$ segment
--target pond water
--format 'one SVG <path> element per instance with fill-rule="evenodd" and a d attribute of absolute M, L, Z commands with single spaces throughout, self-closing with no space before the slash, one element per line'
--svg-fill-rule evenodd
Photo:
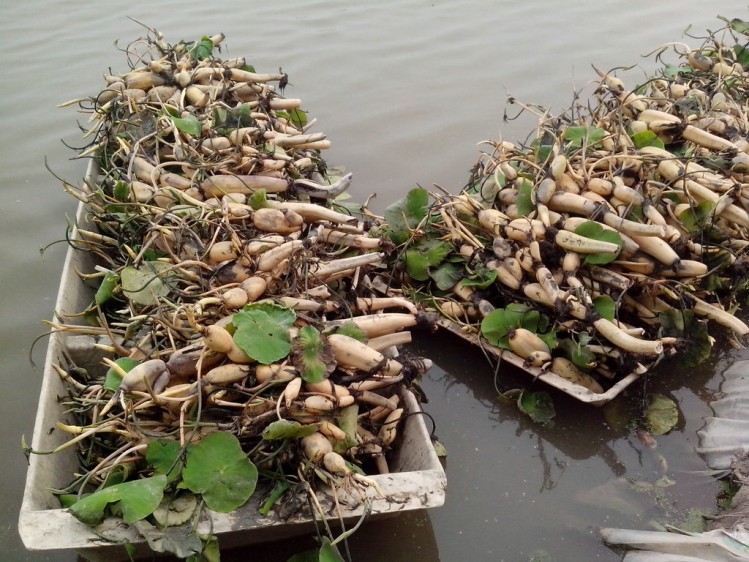
<path fill-rule="evenodd" d="M 105 2 L 39 0 L 34 2 L 3 2 L 0 6 L 3 87 L 0 168 L 2 246 L 0 340 L 2 395 L 0 449 L 5 454 L 0 533 L 3 561 L 71 561 L 73 553 L 26 553 L 17 535 L 16 523 L 26 468 L 20 445 L 22 434 L 31 435 L 40 379 L 27 357 L 42 361 L 45 341 L 30 346 L 44 330 L 42 320 L 51 316 L 64 250 L 64 233 L 75 204 L 45 168 L 45 158 L 56 174 L 75 182 L 84 174 L 85 162 L 68 160 L 74 154 L 61 143 L 80 144 L 75 109 L 55 109 L 56 104 L 99 91 L 105 70 L 124 71 L 124 59 L 113 43 L 125 44 L 144 32 L 130 17 L 161 30 L 170 42 L 224 32 L 229 56 L 244 56 L 262 72 L 282 68 L 290 75 L 289 97 L 298 97 L 333 143 L 326 160 L 354 172 L 353 196 L 360 200 L 376 192 L 371 208 L 378 211 L 416 185 L 459 191 L 478 153 L 476 143 L 487 138 L 523 139 L 533 123 L 501 121 L 508 93 L 521 100 L 562 109 L 574 91 L 594 78 L 593 68 L 640 65 L 632 81 L 654 67 L 640 56 L 669 41 L 699 42 L 683 35 L 690 24 L 695 32 L 720 26 L 717 15 L 747 18 L 744 1 L 568 2 L 549 1 L 405 0 L 400 2 L 295 0 L 274 2 Z M 648 391 L 658 390 L 677 400 L 686 416 L 674 432 L 659 439 L 656 452 L 644 446 L 634 434 L 615 432 L 602 413 L 555 394 L 557 416 L 554 428 L 535 426 L 512 405 L 498 401 L 492 374 L 484 359 L 447 337 L 433 336 L 416 346 L 438 363 L 423 383 L 438 438 L 447 446 L 448 493 L 446 507 L 369 526 L 350 542 L 354 560 L 527 560 L 546 551 L 557 560 L 617 560 L 621 557 L 601 544 L 594 531 L 597 525 L 647 528 L 651 520 L 682 521 L 690 509 L 712 509 L 718 485 L 699 473 L 705 466 L 693 451 L 702 417 L 711 413 L 706 403 L 719 386 L 721 370 L 741 352 L 724 351 L 711 366 L 687 372 L 664 369 L 648 379 Z M 283 560 L 306 545 L 300 542 L 226 553 L 225 560 L 243 560 L 253 553 L 267 561 Z M 524 374 L 501 373 L 501 386 L 528 384 Z M 675 484 L 669 487 L 652 486 L 665 470 Z M 627 397 L 638 401 L 642 389 L 638 386 Z"/>

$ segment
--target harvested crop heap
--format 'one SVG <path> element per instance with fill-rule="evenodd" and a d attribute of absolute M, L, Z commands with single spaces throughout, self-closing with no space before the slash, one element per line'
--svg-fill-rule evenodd
<path fill-rule="evenodd" d="M 436 203 L 428 207 L 424 190 L 416 190 L 388 210 L 396 231 L 409 241 L 403 260 L 406 282 L 417 299 L 432 298 L 445 317 L 467 334 L 480 334 L 492 344 L 514 352 L 532 373 L 553 372 L 598 394 L 628 373 L 643 373 L 662 353 L 684 351 L 690 360 L 698 361 L 710 353 L 711 341 L 701 320 L 709 319 L 745 337 L 749 328 L 733 315 L 748 290 L 749 242 L 749 125 L 747 107 L 749 82 L 746 25 L 736 19 L 694 51 L 680 44 L 674 48 L 682 63 L 664 68 L 658 76 L 632 90 L 611 73 L 602 73 L 593 101 L 575 105 L 557 118 L 520 104 L 540 117 L 536 138 L 527 145 L 488 141 L 494 151 L 481 155 L 466 189 L 459 196 L 435 195 Z"/>
<path fill-rule="evenodd" d="M 93 255 L 98 270 L 80 274 L 99 286 L 90 309 L 81 312 L 94 326 L 63 317 L 53 328 L 74 335 L 108 337 L 108 343 L 96 345 L 111 353 L 108 373 L 88 373 L 71 364 L 56 367 L 72 388 L 65 400 L 77 423 L 58 425 L 75 436 L 82 462 L 81 473 L 65 492 L 76 494 L 71 509 L 82 521 L 96 525 L 106 514 L 107 503 L 125 502 L 127 484 L 149 489 L 157 500 L 171 489 L 156 517 L 163 526 L 175 504 L 173 494 L 186 497 L 177 522 L 192 518 L 199 498 L 215 511 L 232 511 L 248 500 L 258 478 L 277 491 L 264 508 L 284 506 L 287 517 L 303 504 L 285 490 L 308 490 L 320 481 L 361 495 L 377 487 L 365 473 L 388 472 L 388 454 L 398 441 L 398 429 L 408 414 L 401 399 L 415 377 L 428 368 L 428 361 L 399 355 L 395 346 L 410 342 L 409 328 L 426 319 L 408 299 L 378 294 L 372 287 L 383 286 L 383 258 L 391 243 L 366 234 L 366 212 L 359 207 L 359 218 L 329 202 L 349 186 L 351 175 L 334 178 L 319 153 L 330 145 L 323 133 L 312 133 L 299 101 L 282 97 L 286 74 L 258 74 L 241 59 L 222 60 L 212 55 L 224 36 L 168 46 L 158 33 L 128 46 L 130 72 L 106 77 L 108 86 L 95 97 L 76 101 L 91 116 L 93 143 L 81 154 L 95 158 L 98 173 L 84 188 L 65 187 L 85 205 L 74 246 Z M 142 524 L 159 502 L 135 513 L 122 510 L 126 522 Z M 228 471 L 236 481 L 206 481 L 206 475 Z M 174 492 L 175 481 L 187 490 Z"/>

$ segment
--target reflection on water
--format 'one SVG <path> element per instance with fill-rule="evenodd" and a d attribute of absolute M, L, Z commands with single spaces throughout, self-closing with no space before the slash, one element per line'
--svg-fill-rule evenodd
<path fill-rule="evenodd" d="M 117 38 L 126 43 L 143 32 L 127 15 L 160 29 L 173 41 L 224 31 L 229 56 L 246 56 L 262 72 L 284 67 L 292 79 L 286 95 L 300 98 L 333 143 L 328 160 L 354 173 L 353 197 L 379 194 L 372 207 L 378 211 L 417 184 L 430 188 L 435 182 L 455 192 L 464 184 L 477 154 L 476 142 L 488 138 L 524 139 L 532 123 L 501 123 L 507 90 L 519 99 L 559 108 L 570 102 L 572 90 L 592 79 L 591 62 L 600 68 L 640 63 L 640 55 L 667 41 L 683 39 L 682 32 L 691 23 L 697 30 L 716 26 L 715 15 L 745 15 L 744 1 L 687 3 L 677 0 L 633 4 L 614 0 L 596 2 L 440 0 L 329 2 L 318 0 L 288 0 L 282 3 L 227 0 L 213 4 L 172 0 L 146 3 L 37 0 L 0 3 L 3 91 L 3 139 L 0 161 L 2 256 L 1 378 L 3 386 L 1 449 L 6 455 L 0 542 L 5 560 L 70 562 L 76 557 L 69 553 L 26 553 L 14 530 L 26 468 L 19 446 L 21 433 L 31 434 L 40 380 L 26 361 L 31 342 L 43 331 L 41 320 L 51 316 L 65 245 L 53 246 L 41 261 L 37 249 L 62 238 L 74 204 L 43 166 L 45 156 L 56 172 L 74 182 L 82 176 L 86 162 L 70 161 L 71 152 L 60 143 L 80 144 L 74 109 L 55 109 L 58 103 L 99 90 L 105 70 L 124 71 L 123 55 L 111 45 Z M 560 560 L 619 558 L 596 540 L 594 525 L 644 526 L 660 512 L 646 495 L 623 488 L 623 499 L 645 507 L 633 517 L 620 514 L 614 506 L 591 506 L 579 495 L 608 496 L 605 486 L 623 476 L 653 483 L 657 477 L 652 455 L 635 438 L 609 430 L 602 413 L 558 397 L 555 428 L 535 427 L 510 405 L 499 403 L 484 361 L 468 357 L 465 349 L 442 341 L 424 349 L 440 366 L 424 382 L 440 438 L 447 444 L 449 489 L 445 508 L 368 528 L 350 543 L 356 560 L 524 560 L 542 548 Z M 658 452 L 669 460 L 669 475 L 678 483 L 663 492 L 676 509 L 710 504 L 715 485 L 687 474 L 703 467 L 691 451 L 709 393 L 717 388 L 715 372 L 708 370 L 687 386 L 674 375 L 663 375 L 663 392 L 675 398 L 690 415 L 675 434 L 658 440 Z M 290 549 L 264 549 L 264 561 L 285 560 Z M 255 551 L 226 555 L 237 561 Z M 42 345 L 33 356 L 42 362 Z"/>
<path fill-rule="evenodd" d="M 659 523 L 680 524 L 688 518 L 690 509 L 712 510 L 718 485 L 711 478 L 698 474 L 705 466 L 693 453 L 693 433 L 701 426 L 701 416 L 709 414 L 709 407 L 693 399 L 692 388 L 703 388 L 714 369 L 705 367 L 678 381 L 662 372 L 651 375 L 647 383 L 635 386 L 623 401 L 631 400 L 633 409 L 639 409 L 642 393 L 666 390 L 691 416 L 669 435 L 656 438 L 656 443 L 642 441 L 631 428 L 614 429 L 606 420 L 605 409 L 590 408 L 557 392 L 552 392 L 557 414 L 551 427 L 537 426 L 512 403 L 498 399 L 491 367 L 480 357 L 470 354 L 453 336 L 437 335 L 416 342 L 416 352 L 430 352 L 438 365 L 422 385 L 429 400 L 426 409 L 437 421 L 437 434 L 447 447 L 448 513 L 472 511 L 471 525 L 466 525 L 459 533 L 482 559 L 526 560 L 541 547 L 560 560 L 571 560 L 582 554 L 593 560 L 618 560 L 618 556 L 599 543 L 594 529 L 603 526 L 650 528 Z M 529 387 L 529 377 L 521 372 L 502 370 L 497 384 L 500 388 Z M 443 560 L 452 560 L 461 555 L 460 547 L 437 538 Z M 446 513 L 436 510 L 431 516 L 438 529 Z M 530 388 L 545 389 L 540 383 Z"/>

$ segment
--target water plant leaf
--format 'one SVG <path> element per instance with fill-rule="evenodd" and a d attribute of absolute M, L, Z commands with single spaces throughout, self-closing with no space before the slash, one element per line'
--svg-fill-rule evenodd
<path fill-rule="evenodd" d="M 531 553 L 530 558 L 529 556 L 528 562 L 555 562 L 555 559 L 553 555 L 547 551 L 543 549 L 537 549 Z"/>
<path fill-rule="evenodd" d="M 259 311 L 266 313 L 271 320 L 283 326 L 290 327 L 293 325 L 296 320 L 296 314 L 294 310 L 279 304 L 268 301 L 248 304 L 242 310 L 246 312 Z"/>
<path fill-rule="evenodd" d="M 508 307 L 496 309 L 483 318 L 481 325 L 481 335 L 493 345 L 509 350 L 510 348 L 508 336 L 510 331 L 521 327 L 535 333 L 539 332 L 546 322 L 542 320 L 541 314 L 536 310 L 520 303 L 511 303 Z"/>
<path fill-rule="evenodd" d="M 150 515 L 162 501 L 167 481 L 166 476 L 160 475 L 115 485 L 102 489 L 89 495 L 73 504 L 69 509 L 76 518 L 88 525 L 97 525 L 104 517 L 107 506 L 111 503 L 117 502 L 125 523 L 132 524 Z"/>
<path fill-rule="evenodd" d="M 357 444 L 358 410 L 358 403 L 341 409 L 336 419 L 338 426 L 346 435 L 345 439 L 333 443 L 334 452 L 343 453 Z"/>
<path fill-rule="evenodd" d="M 358 340 L 362 342 L 366 342 L 368 338 L 366 333 L 360 328 L 352 321 L 349 321 L 344 323 L 335 330 L 335 333 L 348 336 Z"/>
<path fill-rule="evenodd" d="M 409 191 L 406 196 L 387 207 L 384 212 L 385 220 L 389 228 L 387 235 L 397 245 L 404 243 L 409 239 L 411 232 L 422 220 L 426 216 L 428 209 L 428 192 L 422 188 L 416 188 Z"/>
<path fill-rule="evenodd" d="M 564 338 L 559 343 L 559 348 L 564 354 L 568 358 L 577 366 L 582 369 L 587 370 L 591 369 L 596 360 L 595 354 L 587 347 L 569 338 Z"/>
<path fill-rule="evenodd" d="M 289 482 L 285 481 L 277 481 L 273 489 L 258 510 L 261 515 L 267 516 L 270 511 L 276 503 L 290 487 Z"/>
<path fill-rule="evenodd" d="M 291 340 L 289 329 L 296 317 L 293 310 L 270 303 L 260 303 L 247 306 L 242 310 L 234 314 L 232 322 L 235 328 L 233 338 L 235 343 L 250 357 L 263 364 L 270 364 L 287 356 L 291 350 Z"/>
<path fill-rule="evenodd" d="M 405 252 L 404 261 L 406 271 L 412 279 L 423 282 L 429 279 L 429 274 L 427 257 L 416 249 L 410 249 Z"/>
<path fill-rule="evenodd" d="M 652 146 L 664 149 L 665 147 L 664 143 L 655 132 L 648 130 L 630 135 L 635 148 L 639 149 Z"/>
<path fill-rule="evenodd" d="M 746 70 L 749 66 L 749 49 L 741 45 L 736 45 L 732 48 L 735 54 L 735 60 Z"/>
<path fill-rule="evenodd" d="M 420 281 L 425 281 L 429 279 L 430 269 L 435 267 L 442 263 L 450 253 L 452 248 L 449 243 L 433 239 L 426 239 L 408 249 L 405 254 L 405 262 L 406 272 L 414 279 Z"/>
<path fill-rule="evenodd" d="M 733 18 L 728 22 L 731 29 L 737 32 L 745 35 L 749 35 L 749 23 L 742 20 L 738 18 Z"/>
<path fill-rule="evenodd" d="M 619 247 L 619 251 L 613 254 L 607 253 L 598 253 L 586 254 L 585 259 L 585 263 L 599 265 L 607 264 L 616 259 L 623 246 L 623 241 L 620 235 L 616 231 L 605 229 L 598 223 L 593 221 L 586 221 L 578 226 L 575 230 L 575 233 L 586 238 L 613 243 Z"/>
<path fill-rule="evenodd" d="M 133 473 L 134 467 L 132 463 L 126 463 L 124 464 L 118 464 L 112 467 L 107 474 L 104 482 L 103 487 L 109 487 L 114 485 L 123 483 L 129 480 Z"/>
<path fill-rule="evenodd" d="M 263 439 L 271 441 L 274 440 L 295 439 L 304 437 L 317 431 L 317 426 L 314 424 L 303 425 L 297 421 L 285 419 L 281 419 L 275 421 L 270 424 L 263 430 L 262 435 Z"/>
<path fill-rule="evenodd" d="M 585 145 L 590 147 L 600 142 L 606 135 L 606 130 L 596 127 L 572 126 L 567 128 L 563 134 L 562 138 L 569 143 L 570 146 L 575 147 L 580 147 Z"/>
<path fill-rule="evenodd" d="M 632 429 L 636 424 L 636 417 L 639 416 L 639 407 L 636 411 L 632 403 L 622 400 L 612 400 L 604 405 L 602 409 L 606 423 L 617 434 L 623 436 L 628 435 Z"/>
<path fill-rule="evenodd" d="M 198 41 L 192 46 L 188 52 L 190 56 L 198 60 L 204 60 L 210 58 L 214 49 L 214 45 L 210 38 L 206 36 L 203 36 L 200 41 Z"/>
<path fill-rule="evenodd" d="M 172 122 L 176 128 L 180 131 L 193 137 L 200 137 L 202 132 L 202 124 L 195 115 L 188 115 L 185 117 L 170 117 Z"/>
<path fill-rule="evenodd" d="M 185 465 L 182 476 L 184 486 L 196 493 L 201 494 L 206 505 L 214 511 L 227 513 L 239 508 L 250 498 L 255 489 L 258 477 L 258 470 L 242 450 L 240 443 L 233 434 L 225 432 L 213 432 L 197 443 L 188 446 Z"/>
<path fill-rule="evenodd" d="M 264 208 L 268 206 L 267 198 L 267 194 L 265 189 L 256 190 L 248 197 L 247 204 L 252 207 L 253 210 L 258 210 Z"/>
<path fill-rule="evenodd" d="M 105 388 L 114 392 L 119 389 L 122 379 L 118 371 L 113 368 L 109 368 L 105 375 L 104 388 Z M 128 372 L 140 363 L 138 360 L 127 357 L 119 358 L 114 362 L 125 372 Z"/>
<path fill-rule="evenodd" d="M 653 394 L 649 396 L 648 404 L 644 413 L 644 417 L 651 433 L 655 435 L 664 435 L 671 431 L 678 423 L 679 413 L 677 404 L 669 398 L 660 394 Z"/>
<path fill-rule="evenodd" d="M 530 392 L 526 390 L 522 390 L 517 400 L 517 404 L 520 411 L 529 416 L 535 422 L 544 425 L 550 424 L 555 414 L 555 408 L 551 397 L 546 391 Z"/>
<path fill-rule="evenodd" d="M 464 269 L 453 263 L 446 262 L 430 272 L 430 276 L 439 290 L 447 291 L 463 278 L 464 273 Z"/>
<path fill-rule="evenodd" d="M 531 213 L 535 208 L 532 198 L 532 193 L 533 183 L 525 178 L 519 178 L 516 183 L 517 183 L 518 194 L 516 202 L 518 215 L 524 217 Z"/>
<path fill-rule="evenodd" d="M 306 126 L 308 122 L 307 112 L 302 110 L 298 108 L 288 111 L 290 123 L 298 128 L 302 128 Z"/>
<path fill-rule="evenodd" d="M 690 234 L 695 235 L 702 233 L 705 229 L 707 224 L 711 221 L 712 215 L 715 208 L 715 203 L 710 201 L 704 201 L 699 204 L 686 209 L 679 214 L 678 218 L 684 227 Z"/>
<path fill-rule="evenodd" d="M 319 551 L 315 548 L 295 554 L 286 561 L 288 562 L 319 562 Z"/>
<path fill-rule="evenodd" d="M 433 440 L 432 443 L 434 449 L 437 456 L 441 458 L 447 458 L 448 454 L 446 446 L 442 442 L 438 440 Z"/>
<path fill-rule="evenodd" d="M 205 535 L 199 534 L 199 536 L 203 544 L 203 549 L 201 553 L 197 555 L 191 556 L 186 559 L 187 562 L 221 562 L 220 547 L 218 537 L 212 534 Z"/>
<path fill-rule="evenodd" d="M 102 306 L 113 298 L 120 281 L 120 276 L 112 272 L 107 271 L 102 281 L 95 294 L 94 300 L 97 306 Z"/>
<path fill-rule="evenodd" d="M 121 180 L 115 182 L 113 189 L 112 194 L 116 200 L 124 202 L 128 200 L 130 196 L 130 187 L 128 183 Z"/>
<path fill-rule="evenodd" d="M 307 112 L 300 109 L 293 109 L 289 111 L 283 110 L 275 112 L 278 118 L 285 118 L 292 124 L 298 128 L 302 128 L 307 125 L 308 119 Z"/>
<path fill-rule="evenodd" d="M 552 144 L 540 143 L 536 143 L 536 162 L 541 165 L 545 164 L 548 160 L 552 154 L 554 146 Z"/>
<path fill-rule="evenodd" d="M 243 103 L 231 108 L 219 107 L 214 107 L 212 115 L 213 125 L 215 129 L 221 129 L 225 130 L 251 126 L 254 122 L 252 115 L 252 110 L 249 104 Z"/>
<path fill-rule="evenodd" d="M 493 285 L 497 277 L 497 271 L 481 266 L 476 268 L 471 276 L 464 278 L 463 285 L 467 287 L 475 287 L 481 289 L 485 289 Z"/>
<path fill-rule="evenodd" d="M 708 333 L 706 323 L 698 319 L 693 311 L 673 309 L 666 312 L 659 313 L 659 318 L 663 335 L 685 339 L 689 343 L 683 347 L 677 359 L 682 366 L 689 367 L 697 366 L 709 357 L 712 349 L 712 341 Z"/>
<path fill-rule="evenodd" d="M 169 294 L 170 288 L 162 277 L 172 267 L 165 262 L 153 261 L 144 261 L 138 269 L 132 266 L 124 267 L 120 274 L 122 292 L 129 300 L 138 305 L 147 306 L 158 304 L 159 299 Z"/>
<path fill-rule="evenodd" d="M 600 316 L 610 321 L 614 321 L 616 310 L 616 305 L 613 299 L 607 295 L 600 295 L 593 298 L 593 304 L 595 309 Z"/>
<path fill-rule="evenodd" d="M 325 539 L 322 545 L 319 550 L 319 562 L 345 562 L 343 558 L 336 547 L 330 542 Z"/>
<path fill-rule="evenodd" d="M 334 369 L 336 364 L 332 352 L 323 335 L 314 327 L 307 325 L 300 329 L 298 335 L 294 340 L 293 345 L 294 352 L 292 357 L 294 365 L 300 373 L 305 382 L 314 383 L 323 381 Z"/>
<path fill-rule="evenodd" d="M 146 450 L 146 461 L 154 468 L 154 474 L 167 476 L 169 483 L 178 478 L 181 474 L 184 464 L 182 457 L 182 448 L 179 442 L 174 440 L 160 439 L 149 443 Z"/>

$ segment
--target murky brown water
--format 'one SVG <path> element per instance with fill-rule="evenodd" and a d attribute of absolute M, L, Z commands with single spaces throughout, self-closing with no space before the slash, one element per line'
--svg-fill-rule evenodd
<path fill-rule="evenodd" d="M 40 377 L 29 366 L 27 357 L 34 338 L 43 332 L 42 319 L 50 317 L 65 244 L 52 245 L 41 259 L 38 249 L 64 237 L 66 218 L 75 207 L 44 167 L 45 156 L 56 173 L 75 181 L 83 175 L 84 163 L 67 160 L 73 154 L 58 141 L 79 142 L 74 109 L 55 109 L 56 103 L 98 91 L 105 69 L 124 70 L 123 56 L 112 46 L 116 38 L 125 43 L 142 33 L 127 15 L 160 29 L 171 41 L 224 31 L 231 56 L 245 55 L 260 71 L 283 67 L 292 77 L 287 94 L 300 99 L 334 143 L 327 159 L 355 173 L 354 198 L 378 193 L 372 208 L 381 209 L 413 186 L 438 184 L 457 192 L 477 155 L 476 142 L 486 138 L 523 139 L 531 128 L 527 122 L 501 123 L 507 91 L 520 99 L 561 108 L 571 99 L 571 91 L 592 79 L 591 63 L 601 68 L 641 63 L 640 55 L 670 40 L 683 40 L 682 31 L 691 23 L 695 30 L 719 27 L 715 15 L 747 17 L 744 2 L 657 2 L 459 1 L 343 2 L 300 0 L 281 2 L 94 2 L 41 0 L 34 2 L 3 2 L 0 6 L 2 69 L 0 184 L 4 197 L 0 210 L 4 267 L 0 270 L 2 387 L 2 450 L 4 454 L 0 535 L 3 561 L 75 560 L 70 553 L 31 554 L 23 549 L 15 529 L 25 473 L 19 435 L 31 435 Z M 675 485 L 658 491 L 634 492 L 624 478 L 652 483 L 658 478 L 658 459 L 632 436 L 610 431 L 601 413 L 558 397 L 555 428 L 535 427 L 512 406 L 498 403 L 487 364 L 447 339 L 431 339 L 421 347 L 440 365 L 423 384 L 439 437 L 448 449 L 448 500 L 444 508 L 379 524 L 357 534 L 351 545 L 354 560 L 526 561 L 541 548 L 558 560 L 619 560 L 619 556 L 600 544 L 593 529 L 601 525 L 647 527 L 649 519 L 680 518 L 688 508 L 711 508 L 717 487 L 711 479 L 693 474 L 705 467 L 692 451 L 710 393 L 718 387 L 720 370 L 731 358 L 723 355 L 716 367 L 688 373 L 663 373 L 649 383 L 679 401 L 686 416 L 678 430 L 660 440 L 657 452 L 667 460 Z M 305 546 L 297 543 L 225 554 L 225 560 L 245 560 L 252 552 L 267 561 L 283 560 Z M 37 362 L 43 358 L 43 341 L 32 353 Z"/>

